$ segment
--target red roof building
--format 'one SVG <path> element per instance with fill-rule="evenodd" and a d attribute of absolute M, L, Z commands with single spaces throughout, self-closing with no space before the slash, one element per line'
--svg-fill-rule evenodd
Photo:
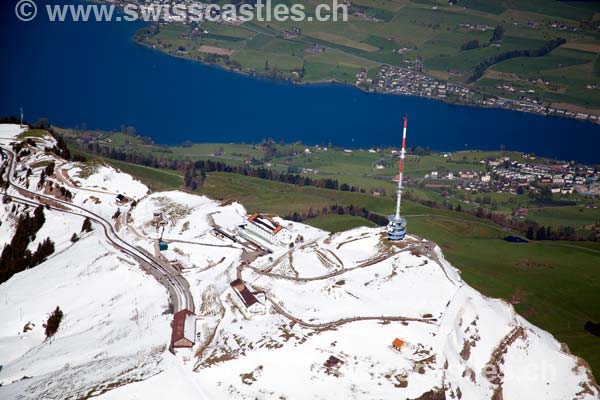
<path fill-rule="evenodd" d="M 195 342 L 196 328 L 196 315 L 189 310 L 185 309 L 174 314 L 172 325 L 172 333 L 171 344 L 173 348 L 178 348 L 185 347 L 189 348 L 193 346 Z"/>

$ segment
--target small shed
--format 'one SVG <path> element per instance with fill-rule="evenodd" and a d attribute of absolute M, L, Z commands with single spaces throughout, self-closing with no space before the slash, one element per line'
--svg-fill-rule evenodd
<path fill-rule="evenodd" d="M 168 244 L 166 242 L 160 241 L 159 242 L 159 250 L 162 251 L 168 250 Z"/>
<path fill-rule="evenodd" d="M 395 350 L 400 351 L 404 345 L 405 343 L 404 341 L 398 338 L 395 338 L 393 342 L 392 341 L 392 346 Z"/>
<path fill-rule="evenodd" d="M 187 309 L 175 312 L 172 324 L 172 336 L 171 343 L 173 348 L 180 348 L 184 347 L 191 348 L 195 344 L 196 330 L 196 318 L 194 313 Z"/>

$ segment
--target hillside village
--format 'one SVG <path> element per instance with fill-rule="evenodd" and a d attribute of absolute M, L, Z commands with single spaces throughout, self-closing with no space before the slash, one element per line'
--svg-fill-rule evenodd
<path fill-rule="evenodd" d="M 536 98 L 535 89 L 518 89 L 511 85 L 503 85 L 497 88 L 518 95 L 516 99 L 498 97 L 489 95 L 483 96 L 472 88 L 457 83 L 447 82 L 436 79 L 421 72 L 422 66 L 418 60 L 414 60 L 406 67 L 382 66 L 378 69 L 377 77 L 373 79 L 368 77 L 368 71 L 362 70 L 356 74 L 356 85 L 372 91 L 427 97 L 480 106 L 501 108 L 544 115 L 552 115 L 587 120 L 594 123 L 600 123 L 600 115 L 593 113 L 576 112 L 552 106 Z"/>
<path fill-rule="evenodd" d="M 507 193 L 517 194 L 521 188 L 539 192 L 540 188 L 546 187 L 554 194 L 569 194 L 575 192 L 592 196 L 600 194 L 600 171 L 593 167 L 584 165 L 574 162 L 551 163 L 545 162 L 536 162 L 536 157 L 532 155 L 524 155 L 525 161 L 512 160 L 508 157 L 481 159 L 480 164 L 486 168 L 482 170 L 461 170 L 456 174 L 452 171 L 445 173 L 435 170 L 425 174 L 424 179 L 430 181 L 443 180 L 451 182 L 456 189 L 468 191 Z"/>
<path fill-rule="evenodd" d="M 28 137 L 19 126 L 1 126 L 0 143 L 8 156 L 3 160 L 3 177 L 12 176 L 0 210 L 2 239 L 11 237 L 17 216 L 30 211 L 33 204 L 42 203 L 47 220 L 37 237 L 53 239 L 56 250 L 36 267 L 17 273 L 1 286 L 0 354 L 3 360 L 0 394 L 3 398 L 26 398 L 94 395 L 104 399 L 133 398 L 143 392 L 146 398 L 312 398 L 324 396 L 430 399 L 455 398 L 529 398 L 543 394 L 544 398 L 596 399 L 600 391 L 584 361 L 573 356 L 548 333 L 527 322 L 506 302 L 484 297 L 462 281 L 459 271 L 447 262 L 437 244 L 411 234 L 399 244 L 388 242 L 383 228 L 359 228 L 336 234 L 261 213 L 248 214 L 240 203 L 217 201 L 181 191 L 153 192 L 132 177 L 107 166 L 69 161 L 56 155 L 57 141 L 49 137 Z M 44 339 L 41 330 L 46 305 L 58 302 L 65 315 L 52 340 Z M 67 187 L 72 196 L 63 199 L 42 189 L 47 185 Z M 86 215 L 94 220 L 87 230 L 77 234 Z"/>

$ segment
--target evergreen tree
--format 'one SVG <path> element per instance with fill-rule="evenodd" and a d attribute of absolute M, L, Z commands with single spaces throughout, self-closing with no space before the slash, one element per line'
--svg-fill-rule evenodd
<path fill-rule="evenodd" d="M 49 239 L 51 238 L 47 238 L 39 244 L 37 249 L 35 253 L 31 257 L 29 265 L 31 267 L 38 265 L 45 261 L 49 255 L 53 254 L 55 250 L 54 243 Z"/>
<path fill-rule="evenodd" d="M 56 163 L 52 162 L 46 166 L 45 171 L 46 176 L 50 176 L 54 174 L 55 164 Z"/>
<path fill-rule="evenodd" d="M 527 231 L 526 237 L 531 240 L 535 239 L 534 238 L 534 230 L 532 226 L 529 226 L 528 230 Z"/>
<path fill-rule="evenodd" d="M 82 227 L 81 232 L 90 232 L 93 230 L 91 222 L 89 218 L 90 217 L 86 217 L 83 223 Z"/>
<path fill-rule="evenodd" d="M 62 310 L 57 306 L 48 319 L 45 325 L 45 333 L 47 338 L 53 336 L 57 331 L 64 315 Z"/>

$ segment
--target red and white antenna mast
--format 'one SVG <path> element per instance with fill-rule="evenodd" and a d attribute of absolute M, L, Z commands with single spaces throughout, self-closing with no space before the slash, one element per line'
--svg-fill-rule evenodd
<path fill-rule="evenodd" d="M 398 220 L 400 217 L 401 200 L 403 188 L 403 177 L 404 167 L 406 152 L 405 145 L 406 147 L 406 142 L 407 126 L 408 118 L 406 115 L 404 118 L 404 126 L 403 131 L 402 144 L 400 158 L 399 171 L 399 175 L 397 191 L 396 213 L 395 216 Z"/>

